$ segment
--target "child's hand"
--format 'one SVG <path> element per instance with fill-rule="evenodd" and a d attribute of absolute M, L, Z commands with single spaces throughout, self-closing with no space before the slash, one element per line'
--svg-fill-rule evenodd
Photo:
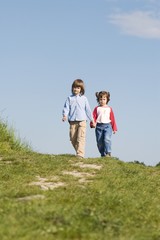
<path fill-rule="evenodd" d="M 90 128 L 95 128 L 96 126 L 95 122 L 92 122 L 91 120 L 90 124 Z"/>
<path fill-rule="evenodd" d="M 65 116 L 63 116 L 62 120 L 63 122 L 67 120 L 67 117 Z"/>

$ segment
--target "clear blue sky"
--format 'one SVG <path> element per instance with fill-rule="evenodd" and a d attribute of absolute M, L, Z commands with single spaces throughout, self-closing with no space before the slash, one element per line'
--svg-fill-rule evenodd
<path fill-rule="evenodd" d="M 118 133 L 112 137 L 112 155 L 126 162 L 136 160 L 147 165 L 154 165 L 160 162 L 160 149 L 159 145 L 160 129 L 160 37 L 160 0 L 79 0 L 0 0 L 0 86 L 1 91 L 0 98 L 0 112 L 1 118 L 6 119 L 16 130 L 19 136 L 29 142 L 34 150 L 42 153 L 61 154 L 68 153 L 75 154 L 69 140 L 69 124 L 61 121 L 63 104 L 71 92 L 71 83 L 77 78 L 83 79 L 86 87 L 86 94 L 92 109 L 97 105 L 95 95 L 95 91 L 108 90 L 111 94 L 110 104 L 114 111 L 118 127 Z M 87 126 L 86 157 L 98 157 L 99 153 L 97 149 L 94 130 Z"/>

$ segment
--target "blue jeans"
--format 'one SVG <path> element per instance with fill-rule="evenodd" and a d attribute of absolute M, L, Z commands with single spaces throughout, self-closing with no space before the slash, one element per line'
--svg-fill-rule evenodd
<path fill-rule="evenodd" d="M 106 155 L 106 154 L 110 154 L 111 152 L 111 141 L 112 131 L 112 127 L 110 123 L 105 123 L 107 124 L 101 123 L 97 123 L 95 131 L 97 144 L 98 149 L 102 157 Z"/>

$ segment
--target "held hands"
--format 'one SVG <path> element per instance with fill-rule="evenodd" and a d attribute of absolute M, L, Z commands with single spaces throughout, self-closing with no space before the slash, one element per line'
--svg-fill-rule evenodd
<path fill-rule="evenodd" d="M 96 127 L 96 123 L 92 121 L 90 123 L 90 128 L 95 128 Z M 117 133 L 115 132 L 117 131 L 113 131 L 113 134 Z"/>
<path fill-rule="evenodd" d="M 92 121 L 90 123 L 90 128 L 95 128 L 96 127 L 96 123 Z"/>

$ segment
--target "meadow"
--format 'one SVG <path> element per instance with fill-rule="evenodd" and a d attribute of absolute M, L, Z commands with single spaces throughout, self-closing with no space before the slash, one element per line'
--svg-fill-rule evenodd
<path fill-rule="evenodd" d="M 55 155 L 47 154 L 41 154 L 33 151 L 31 147 L 16 137 L 13 129 L 9 129 L 7 123 L 0 121 L 0 230 L 0 239 L 5 240 L 30 240 L 34 239 L 43 240 L 145 240 L 160 240 L 160 168 L 159 163 L 156 167 L 148 166 L 135 162 L 127 163 L 117 158 L 95 158 L 77 159 L 74 155 L 66 154 Z"/>

